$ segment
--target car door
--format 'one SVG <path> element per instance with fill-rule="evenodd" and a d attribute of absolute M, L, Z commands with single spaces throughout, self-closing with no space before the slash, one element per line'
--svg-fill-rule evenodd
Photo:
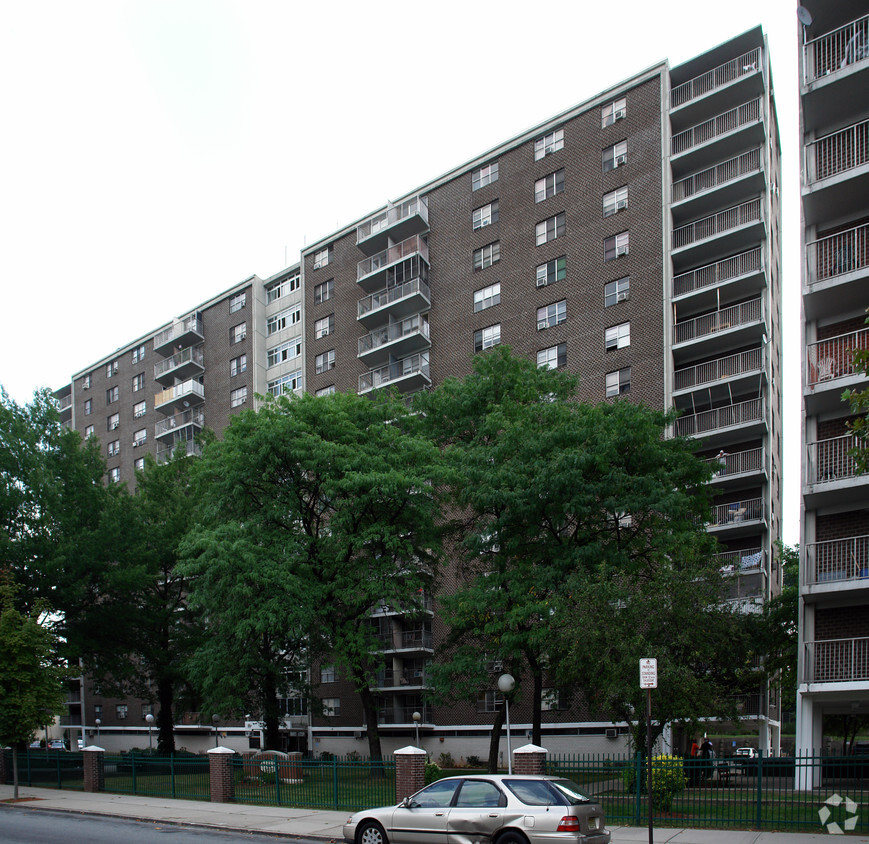
<path fill-rule="evenodd" d="M 386 832 L 392 844 L 447 844 L 447 821 L 450 805 L 461 780 L 457 779 L 445 779 L 432 784 L 412 797 L 407 806 L 399 806 L 393 812 L 391 828 Z"/>
<path fill-rule="evenodd" d="M 503 826 L 503 817 L 506 805 L 506 797 L 494 782 L 486 780 L 467 779 L 463 781 L 460 790 L 449 811 L 448 822 L 448 844 L 476 844 L 491 840 L 492 835 Z"/>

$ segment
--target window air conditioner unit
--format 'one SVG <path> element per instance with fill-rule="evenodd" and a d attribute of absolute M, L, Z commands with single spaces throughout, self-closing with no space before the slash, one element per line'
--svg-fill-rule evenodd
<path fill-rule="evenodd" d="M 614 114 L 614 120 L 617 120 L 622 119 L 625 117 L 626 113 L 625 109 L 618 109 Z"/>
<path fill-rule="evenodd" d="M 616 210 L 618 211 L 625 210 L 627 207 L 627 200 L 621 200 L 616 203 Z"/>
<path fill-rule="evenodd" d="M 617 167 L 626 164 L 627 158 L 626 154 L 622 154 L 615 158 L 615 166 Z"/>
<path fill-rule="evenodd" d="M 362 731 L 360 730 L 355 730 L 354 733 L 354 739 L 359 740 L 363 739 L 362 738 Z"/>
<path fill-rule="evenodd" d="M 536 282 L 536 286 L 539 288 L 547 285 L 547 281 L 545 277 L 543 278 L 538 278 Z"/>
<path fill-rule="evenodd" d="M 616 258 L 624 256 L 628 254 L 628 246 L 623 246 L 621 247 L 617 247 L 616 252 Z"/>
<path fill-rule="evenodd" d="M 116 422 L 112 424 L 112 430 L 116 430 L 119 426 L 119 424 L 120 423 Z"/>
<path fill-rule="evenodd" d="M 617 738 L 618 732 L 616 728 L 606 728 L 605 735 L 607 739 L 613 739 Z"/>
<path fill-rule="evenodd" d="M 546 321 L 538 321 L 537 326 L 537 330 L 539 331 L 544 329 L 548 326 L 547 325 Z"/>
<path fill-rule="evenodd" d="M 629 294 L 626 292 L 622 292 L 617 295 L 617 302 L 621 302 L 625 301 L 629 298 Z"/>
<path fill-rule="evenodd" d="M 140 441 L 134 440 L 132 444 L 133 449 L 134 448 L 138 447 Z"/>

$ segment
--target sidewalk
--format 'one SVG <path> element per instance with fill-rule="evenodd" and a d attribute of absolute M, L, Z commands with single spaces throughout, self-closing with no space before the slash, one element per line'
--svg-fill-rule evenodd
<path fill-rule="evenodd" d="M 236 803 L 221 803 L 163 798 L 26 787 L 19 787 L 19 798 L 31 798 L 16 804 L 3 804 L 21 812 L 31 809 L 72 812 L 254 832 L 292 837 L 313 838 L 338 842 L 343 841 L 342 826 L 350 813 L 344 812 L 254 806 Z M 813 844 L 830 843 L 828 834 L 765 832 L 734 830 L 661 829 L 654 829 L 654 844 Z M 613 844 L 643 844 L 648 841 L 648 828 L 610 826 Z M 13 786 L 0 784 L 0 802 L 13 797 Z M 844 839 L 848 844 L 869 844 L 869 836 L 849 836 Z"/>

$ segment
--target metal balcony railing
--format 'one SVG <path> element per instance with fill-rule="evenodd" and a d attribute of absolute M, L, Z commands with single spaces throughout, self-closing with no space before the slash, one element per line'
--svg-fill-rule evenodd
<path fill-rule="evenodd" d="M 759 321 L 763 318 L 762 298 L 757 298 L 746 302 L 724 308 L 714 312 L 678 322 L 674 326 L 676 344 L 690 341 L 714 334 L 724 330 Z"/>
<path fill-rule="evenodd" d="M 159 437 L 179 428 L 192 424 L 201 428 L 204 426 L 204 414 L 201 408 L 194 408 L 176 414 L 159 421 L 155 425 L 155 437 Z"/>
<path fill-rule="evenodd" d="M 432 649 L 432 635 L 431 631 L 425 630 L 423 631 L 403 631 L 401 635 L 401 647 L 406 649 L 415 648 Z"/>
<path fill-rule="evenodd" d="M 154 347 L 157 348 L 171 342 L 177 337 L 192 331 L 202 335 L 203 331 L 202 318 L 198 315 L 193 315 L 171 326 L 154 336 Z"/>
<path fill-rule="evenodd" d="M 805 580 L 807 584 L 861 580 L 869 586 L 869 535 L 857 536 L 814 543 L 806 545 L 806 564 L 804 568 Z"/>
<path fill-rule="evenodd" d="M 204 386 L 197 381 L 191 379 L 175 385 L 159 393 L 155 394 L 155 408 L 173 400 L 188 397 L 204 400 Z"/>
<path fill-rule="evenodd" d="M 428 207 L 427 198 L 420 196 L 391 207 L 385 211 L 357 226 L 357 244 L 409 217 L 418 214 L 428 224 Z"/>
<path fill-rule="evenodd" d="M 712 383 L 727 378 L 751 372 L 759 372 L 763 365 L 762 349 L 758 348 L 677 370 L 674 374 L 675 382 L 673 387 L 677 390 L 684 389 Z"/>
<path fill-rule="evenodd" d="M 764 499 L 759 497 L 713 506 L 712 511 L 712 520 L 709 525 L 714 527 L 740 524 L 744 522 L 764 520 Z"/>
<path fill-rule="evenodd" d="M 853 477 L 857 474 L 856 462 L 852 454 L 855 449 L 861 448 L 863 442 L 852 435 L 846 435 L 807 443 L 806 482 L 812 484 L 830 483 Z"/>
<path fill-rule="evenodd" d="M 672 202 L 679 202 L 703 191 L 709 190 L 748 174 L 760 171 L 761 165 L 760 149 L 754 149 L 715 166 L 699 172 L 678 181 L 672 185 Z"/>
<path fill-rule="evenodd" d="M 416 334 L 422 334 L 425 338 L 429 338 L 429 323 L 427 317 L 418 315 L 373 331 L 358 339 L 358 354 L 362 355 L 388 343 L 393 342 L 404 337 Z"/>
<path fill-rule="evenodd" d="M 673 284 L 673 296 L 681 296 L 720 283 L 763 270 L 763 254 L 760 246 L 747 251 L 716 262 L 675 276 Z"/>
<path fill-rule="evenodd" d="M 403 706 L 391 707 L 387 706 L 379 710 L 377 716 L 378 724 L 414 724 L 413 717 L 414 712 L 419 712 L 421 716 L 421 722 L 426 723 L 431 723 L 431 715 L 428 707 L 424 705 L 417 706 Z"/>
<path fill-rule="evenodd" d="M 202 346 L 192 346 L 188 348 L 154 364 L 154 378 L 158 378 L 163 375 L 187 363 L 195 363 L 205 367 L 205 355 L 202 350 Z"/>
<path fill-rule="evenodd" d="M 807 244 L 807 276 L 810 284 L 859 270 L 865 270 L 869 265 L 869 223 L 828 236 Z"/>
<path fill-rule="evenodd" d="M 68 409 L 72 406 L 72 395 L 66 395 L 57 400 L 58 408 L 59 411 L 62 412 Z"/>
<path fill-rule="evenodd" d="M 156 456 L 156 462 L 159 464 L 165 463 L 172 459 L 176 454 L 182 454 L 188 456 L 201 456 L 202 448 L 200 444 L 193 440 L 174 442 L 173 444 L 164 446 L 158 445 Z"/>
<path fill-rule="evenodd" d="M 380 387 L 417 373 L 429 377 L 429 357 L 428 352 L 422 352 L 373 370 L 359 377 L 359 393 Z"/>
<path fill-rule="evenodd" d="M 804 643 L 804 682 L 841 682 L 869 680 L 869 638 L 819 640 Z"/>
<path fill-rule="evenodd" d="M 833 31 L 807 42 L 804 46 L 804 71 L 806 84 L 869 58 L 869 16 L 864 16 Z"/>
<path fill-rule="evenodd" d="M 752 222 L 760 221 L 762 217 L 762 208 L 760 199 L 758 198 L 722 211 L 708 217 L 675 229 L 672 233 L 672 249 L 682 248 L 711 237 L 717 236 Z"/>
<path fill-rule="evenodd" d="M 685 152 L 693 148 L 761 119 L 762 111 L 761 101 L 759 98 L 743 104 L 675 135 L 671 139 L 671 154 L 675 156 Z"/>
<path fill-rule="evenodd" d="M 738 57 L 725 63 L 672 89 L 670 93 L 670 102 L 671 108 L 676 108 L 692 100 L 705 95 L 759 69 L 760 65 L 760 51 L 758 47 Z"/>
<path fill-rule="evenodd" d="M 716 561 L 720 563 L 719 570 L 725 574 L 752 573 L 764 568 L 765 553 L 762 548 L 753 548 L 723 552 L 715 555 Z"/>
<path fill-rule="evenodd" d="M 675 433 L 679 436 L 688 436 L 712 432 L 716 430 L 763 420 L 763 401 L 760 397 L 742 402 L 728 405 L 718 408 L 680 417 L 675 421 Z"/>
<path fill-rule="evenodd" d="M 869 163 L 869 119 L 818 139 L 806 146 L 806 173 L 809 184 L 855 169 Z"/>
<path fill-rule="evenodd" d="M 358 317 L 362 317 L 369 312 L 392 304 L 406 298 L 420 293 L 430 302 L 431 296 L 428 284 L 420 279 L 413 279 L 404 283 L 380 290 L 361 299 L 358 303 Z"/>
<path fill-rule="evenodd" d="M 813 386 L 823 382 L 855 374 L 856 370 L 854 365 L 853 354 L 855 350 L 869 348 L 869 327 L 807 345 L 807 371 L 808 385 Z"/>
<path fill-rule="evenodd" d="M 429 259 L 427 243 L 418 234 L 409 238 L 359 262 L 357 266 L 357 281 L 388 266 L 413 255 L 419 253 L 428 264 Z"/>
<path fill-rule="evenodd" d="M 727 476 L 760 471 L 763 466 L 763 448 L 759 447 L 734 453 L 725 453 L 705 459 L 715 472 L 715 478 L 722 478 Z"/>

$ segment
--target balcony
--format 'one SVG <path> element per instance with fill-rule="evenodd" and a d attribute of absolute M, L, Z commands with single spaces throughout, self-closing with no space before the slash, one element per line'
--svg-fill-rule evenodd
<path fill-rule="evenodd" d="M 755 196 L 762 192 L 765 186 L 762 168 L 761 153 L 759 149 L 753 149 L 727 161 L 693 174 L 672 184 L 672 197 L 674 218 L 678 215 L 685 219 L 689 211 L 694 215 L 711 212 L 716 207 L 736 203 L 749 196 Z"/>
<path fill-rule="evenodd" d="M 734 533 L 746 534 L 756 532 L 759 526 L 765 525 L 765 506 L 763 497 L 758 497 L 712 506 L 712 520 L 707 527 L 717 533 L 726 530 L 729 534 Z"/>
<path fill-rule="evenodd" d="M 806 545 L 805 564 L 802 569 L 805 586 L 834 584 L 838 587 L 852 588 L 856 586 L 863 588 L 869 587 L 869 535 L 857 536 L 809 544 Z"/>
<path fill-rule="evenodd" d="M 670 94 L 670 108 L 674 110 L 683 108 L 688 104 L 711 93 L 718 91 L 752 74 L 758 74 L 761 69 L 760 62 L 760 48 L 755 48 L 738 57 L 718 66 L 671 89 Z"/>
<path fill-rule="evenodd" d="M 764 405 L 760 397 L 679 417 L 675 423 L 675 432 L 676 436 L 710 437 L 715 434 L 737 430 L 742 438 L 758 435 L 765 429 Z"/>
<path fill-rule="evenodd" d="M 715 555 L 715 560 L 720 563 L 719 570 L 724 574 L 752 573 L 762 571 L 765 567 L 765 554 L 762 548 L 745 549 L 723 552 Z"/>
<path fill-rule="evenodd" d="M 415 235 L 359 262 L 357 266 L 357 283 L 368 291 L 373 291 L 383 286 L 387 270 L 394 265 L 418 254 L 428 265 L 429 261 L 428 246 L 422 237 Z"/>
<path fill-rule="evenodd" d="M 193 440 L 181 440 L 171 444 L 163 446 L 158 445 L 156 456 L 156 463 L 161 464 L 165 463 L 170 460 L 177 454 L 189 456 L 201 456 L 202 448 L 200 444 Z"/>
<path fill-rule="evenodd" d="M 806 249 L 806 281 L 809 289 L 804 292 L 804 306 L 807 319 L 816 319 L 866 307 L 866 286 L 869 267 L 869 225 L 864 224 L 808 243 Z"/>
<path fill-rule="evenodd" d="M 813 488 L 805 493 L 804 498 L 806 508 L 815 508 L 819 506 L 833 506 L 853 501 L 855 493 L 855 478 L 860 477 L 859 484 L 864 485 L 869 480 L 869 476 L 859 475 L 853 453 L 863 448 L 861 441 L 849 434 L 806 443 L 806 484 Z"/>
<path fill-rule="evenodd" d="M 429 352 L 422 352 L 373 370 L 359 377 L 359 394 L 363 394 L 385 386 L 394 386 L 402 392 L 410 392 L 418 390 L 431 384 L 429 368 Z"/>
<path fill-rule="evenodd" d="M 198 433 L 204 426 L 204 413 L 201 408 L 192 408 L 159 421 L 155 425 L 155 439 L 159 440 L 169 438 L 174 438 L 176 432 L 183 429 L 188 426 L 192 426 L 194 430 L 193 433 Z"/>
<path fill-rule="evenodd" d="M 401 632 L 401 649 L 406 650 L 432 650 L 433 646 L 432 634 L 430 630 L 410 630 Z"/>
<path fill-rule="evenodd" d="M 200 315 L 197 314 L 176 322 L 168 328 L 154 336 L 154 349 L 158 354 L 165 355 L 171 354 L 174 349 L 179 349 L 202 342 L 204 338 L 202 320 Z"/>
<path fill-rule="evenodd" d="M 764 332 L 764 323 L 763 302 L 761 298 L 757 298 L 733 305 L 691 318 L 678 321 L 674 326 L 674 345 L 692 344 L 692 353 L 698 342 L 711 338 L 720 338 L 723 333 L 727 333 L 727 339 L 713 345 L 717 347 L 723 343 L 733 347 L 752 342 L 760 342 Z M 754 327 L 755 331 L 746 331 L 747 327 Z"/>
<path fill-rule="evenodd" d="M 175 414 L 191 406 L 203 403 L 205 399 L 203 385 L 196 380 L 190 379 L 157 393 L 154 401 L 155 409 L 165 414 Z"/>
<path fill-rule="evenodd" d="M 715 483 L 718 488 L 742 481 L 749 477 L 766 472 L 763 448 L 759 447 L 731 453 L 722 452 L 713 457 L 706 458 L 706 463 L 714 470 L 714 475 L 710 482 Z"/>
<path fill-rule="evenodd" d="M 413 235 L 422 233 L 428 229 L 428 204 L 426 196 L 418 196 L 392 207 L 357 226 L 357 245 L 365 254 L 370 255 L 385 249 L 390 239 L 394 242 L 402 241 Z"/>
<path fill-rule="evenodd" d="M 171 384 L 174 380 L 189 378 L 200 375 L 204 372 L 204 355 L 202 346 L 188 347 L 188 348 L 154 364 L 154 379 L 165 386 Z"/>
<path fill-rule="evenodd" d="M 804 83 L 810 83 L 869 59 L 869 15 L 855 20 L 833 31 L 811 40 L 804 45 Z"/>
<path fill-rule="evenodd" d="M 762 372 L 763 364 L 763 356 L 762 349 L 757 348 L 676 370 L 674 374 L 674 391 L 686 390 L 732 380 L 749 375 L 755 377 Z"/>
<path fill-rule="evenodd" d="M 806 349 L 807 359 L 806 373 L 807 381 L 804 399 L 806 413 L 811 415 L 832 410 L 841 410 L 846 408 L 841 399 L 842 390 L 851 387 L 862 388 L 865 384 L 865 377 L 856 370 L 852 354 L 856 350 L 869 348 L 869 327 L 835 337 L 808 344 Z"/>
<path fill-rule="evenodd" d="M 358 339 L 358 357 L 371 367 L 387 362 L 390 356 L 401 357 L 430 348 L 428 314 L 417 314 L 401 321 L 377 329 Z"/>
<path fill-rule="evenodd" d="M 713 257 L 718 254 L 744 249 L 751 244 L 760 241 L 764 235 L 764 225 L 761 199 L 757 198 L 730 208 L 707 217 L 674 229 L 671 236 L 673 261 L 683 263 L 690 262 L 694 263 Z"/>
<path fill-rule="evenodd" d="M 372 616 L 397 615 L 418 615 L 421 613 L 431 614 L 433 610 L 433 602 L 431 594 L 425 591 L 416 596 L 417 602 L 416 607 L 398 607 L 390 605 L 381 599 L 372 611 Z"/>
<path fill-rule="evenodd" d="M 804 643 L 803 683 L 819 683 L 862 682 L 869 681 L 869 638 L 840 639 L 822 640 Z"/>
<path fill-rule="evenodd" d="M 673 283 L 673 297 L 678 298 L 690 296 L 698 298 L 695 307 L 718 307 L 722 285 L 728 285 L 728 293 L 731 300 L 762 290 L 766 285 L 762 247 L 757 247 L 745 252 L 675 275 Z"/>
<path fill-rule="evenodd" d="M 358 321 L 367 327 L 371 328 L 389 318 L 398 319 L 430 309 L 431 295 L 428 284 L 419 277 L 397 285 L 382 289 L 363 298 L 358 303 Z"/>
<path fill-rule="evenodd" d="M 374 685 L 378 688 L 400 688 L 405 689 L 411 687 L 425 688 L 427 684 L 425 670 L 420 668 L 404 668 L 398 671 L 390 669 L 382 669 L 376 676 Z"/>
<path fill-rule="evenodd" d="M 387 703 L 383 703 L 383 708 L 378 711 L 377 717 L 378 725 L 382 725 L 386 724 L 395 725 L 413 726 L 417 723 L 413 720 L 413 714 L 418 711 L 421 716 L 421 723 L 429 724 L 432 723 L 430 711 L 428 707 L 423 704 L 416 706 L 391 706 Z"/>

